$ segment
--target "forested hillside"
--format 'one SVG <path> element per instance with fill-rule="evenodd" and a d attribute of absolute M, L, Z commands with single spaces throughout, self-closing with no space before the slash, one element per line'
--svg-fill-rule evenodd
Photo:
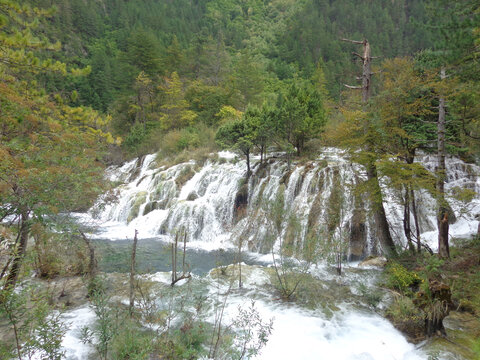
<path fill-rule="evenodd" d="M 319 359 L 327 347 L 334 358 L 419 359 L 463 356 L 477 360 L 480 349 L 480 196 L 480 0 L 0 0 L 0 358 L 86 359 L 96 355 L 102 359 Z M 458 320 L 442 322 L 454 311 Z M 370 257 L 365 264 L 344 264 Z M 272 316 L 278 316 L 279 326 L 273 327 Z M 425 340 L 421 347 L 410 344 Z"/>
<path fill-rule="evenodd" d="M 425 25 L 428 21 L 424 2 L 419 0 L 387 1 L 380 0 L 355 2 L 302 0 L 188 1 L 163 1 L 67 0 L 55 4 L 50 1 L 34 2 L 44 6 L 56 5 L 57 12 L 42 25 L 43 33 L 62 42 L 62 51 L 53 56 L 67 63 L 92 68 L 89 76 L 77 79 L 52 75 L 44 76 L 42 80 L 48 90 L 69 96 L 72 105 L 85 105 L 114 116 L 114 131 L 125 137 L 124 147 L 131 153 L 152 151 L 156 140 L 149 139 L 158 125 L 164 132 L 173 129 L 166 117 L 178 117 L 182 119 L 176 128 L 201 124 L 215 127 L 221 119 L 220 110 L 223 106 L 230 106 L 243 112 L 248 104 L 260 105 L 265 101 L 273 103 L 279 90 L 294 79 L 311 79 L 320 76 L 331 98 L 338 99 L 344 82 L 357 76 L 357 63 L 349 45 L 340 41 L 342 37 L 369 39 L 374 55 L 384 58 L 410 55 L 433 45 L 435 29 Z M 159 125 L 159 117 L 165 118 L 163 124 Z M 174 110 L 169 104 L 176 101 Z"/>

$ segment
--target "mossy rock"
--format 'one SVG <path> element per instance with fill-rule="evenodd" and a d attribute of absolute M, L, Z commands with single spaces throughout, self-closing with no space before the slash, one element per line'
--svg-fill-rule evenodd
<path fill-rule="evenodd" d="M 235 221 L 237 221 L 245 216 L 248 203 L 248 183 L 244 183 L 239 189 L 235 197 L 234 206 L 234 217 Z"/>
<path fill-rule="evenodd" d="M 152 211 L 158 209 L 158 205 L 159 205 L 157 201 L 153 201 L 146 204 L 145 209 L 144 207 L 143 215 L 146 215 Z"/>
<path fill-rule="evenodd" d="M 142 191 L 142 192 L 137 193 L 133 204 L 131 208 L 127 219 L 127 223 L 131 222 L 134 218 L 138 217 L 139 215 L 140 206 L 144 203 L 145 203 L 148 193 L 146 191 Z"/>
<path fill-rule="evenodd" d="M 199 198 L 198 194 L 194 191 L 193 191 L 187 196 L 186 200 L 189 201 L 193 201 Z"/>
<path fill-rule="evenodd" d="M 187 165 L 181 170 L 179 175 L 175 178 L 175 182 L 178 188 L 180 188 L 192 178 L 195 174 L 195 172 L 191 165 Z"/>

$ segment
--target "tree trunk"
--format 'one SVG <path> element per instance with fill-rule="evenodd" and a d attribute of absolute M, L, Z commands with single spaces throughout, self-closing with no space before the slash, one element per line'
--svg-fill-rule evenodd
<path fill-rule="evenodd" d="M 239 274 L 238 285 L 240 289 L 243 287 L 242 278 L 242 264 L 241 266 L 242 260 L 242 250 L 243 240 L 241 239 L 239 239 L 238 256 Z"/>
<path fill-rule="evenodd" d="M 365 39 L 363 43 L 364 49 L 363 57 L 362 86 L 362 102 L 367 103 L 370 97 L 370 88 L 372 72 L 371 71 L 371 51 L 370 46 L 368 40 Z"/>
<path fill-rule="evenodd" d="M 381 245 L 383 252 L 388 256 L 395 256 L 396 252 L 392 237 L 391 236 L 383 204 L 383 198 L 380 187 L 376 168 L 375 159 L 370 159 L 366 165 L 367 171 L 367 179 L 373 185 L 372 198 L 372 203 L 377 237 Z M 369 101 L 371 90 L 371 76 L 372 78 L 371 63 L 372 59 L 370 46 L 368 40 L 358 41 L 343 39 L 343 40 L 351 43 L 363 45 L 363 54 L 352 53 L 361 59 L 363 64 L 361 81 L 363 82 L 361 86 L 352 86 L 346 85 L 347 88 L 362 90 L 362 102 L 366 105 Z M 372 145 L 367 143 L 365 150 L 371 153 L 374 151 Z M 368 134 L 369 123 L 365 130 Z"/>
<path fill-rule="evenodd" d="M 404 213 L 403 222 L 404 232 L 407 239 L 407 242 L 410 252 L 415 253 L 415 248 L 413 244 L 412 237 L 411 225 L 410 216 L 410 196 L 409 185 L 405 185 L 404 187 L 405 191 L 404 202 Z"/>
<path fill-rule="evenodd" d="M 95 249 L 86 235 L 81 231 L 80 232 L 81 236 L 85 243 L 88 249 L 89 253 L 89 269 L 88 274 L 91 279 L 95 276 L 97 269 L 97 262 L 95 256 Z"/>
<path fill-rule="evenodd" d="M 137 238 L 138 232 L 136 229 L 134 235 L 133 244 L 131 258 L 131 263 L 130 284 L 130 299 L 129 310 L 131 316 L 133 314 L 134 304 L 134 281 L 136 265 L 136 258 Z"/>
<path fill-rule="evenodd" d="M 383 204 L 383 198 L 377 175 L 376 165 L 372 162 L 367 167 L 367 179 L 373 185 L 372 198 L 372 208 L 374 216 L 375 226 L 375 232 L 383 251 L 388 256 L 396 256 L 396 251 L 394 243 L 390 233 L 388 222 L 387 222 L 385 210 Z"/>
<path fill-rule="evenodd" d="M 20 225 L 19 233 L 20 233 L 19 239 L 20 241 L 15 253 L 13 256 L 12 264 L 8 275 L 5 281 L 4 289 L 14 288 L 17 281 L 20 270 L 26 250 L 27 246 L 30 227 L 28 220 L 29 215 L 28 211 L 25 210 L 21 212 Z"/>
<path fill-rule="evenodd" d="M 439 256 L 442 258 L 449 258 L 449 242 L 448 235 L 449 231 L 448 216 L 448 207 L 445 198 L 445 190 L 444 188 L 446 172 L 445 157 L 445 130 L 446 126 L 445 105 L 445 99 L 443 95 L 439 98 L 439 112 L 437 130 L 437 140 L 438 144 L 437 153 L 437 181 L 436 185 L 438 196 L 438 211 L 437 215 L 438 233 L 438 242 Z M 441 68 L 441 79 L 444 80 L 446 78 L 445 69 Z"/>
<path fill-rule="evenodd" d="M 417 248 L 417 252 L 420 253 L 421 251 L 421 239 L 420 228 L 418 218 L 417 208 L 416 205 L 415 194 L 413 189 L 410 189 L 411 195 L 412 212 L 413 214 L 415 226 L 416 236 Z"/>

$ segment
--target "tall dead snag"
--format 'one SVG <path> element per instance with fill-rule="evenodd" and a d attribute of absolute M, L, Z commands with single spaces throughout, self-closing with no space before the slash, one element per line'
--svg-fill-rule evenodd
<path fill-rule="evenodd" d="M 136 252 L 138 237 L 137 239 L 138 232 L 135 228 L 131 258 L 131 263 L 130 284 L 130 298 L 129 311 L 131 315 L 133 314 L 134 304 L 134 279 L 136 270 Z"/>
<path fill-rule="evenodd" d="M 183 246 L 183 250 L 182 271 L 182 275 L 179 277 L 177 273 L 177 263 L 178 241 L 179 233 L 177 232 L 175 236 L 175 241 L 172 245 L 171 256 L 172 254 L 172 279 L 171 286 L 173 287 L 175 283 L 183 279 L 191 278 L 190 272 L 186 272 L 186 264 L 185 260 L 186 252 L 186 246 L 187 232 L 184 233 Z"/>
<path fill-rule="evenodd" d="M 242 251 L 243 243 L 243 239 L 242 237 L 238 239 L 238 257 L 239 275 L 238 284 L 239 288 L 241 288 L 243 287 L 242 278 Z"/>
<path fill-rule="evenodd" d="M 437 214 L 438 236 L 438 242 L 439 256 L 443 258 L 449 258 L 449 242 L 448 235 L 449 231 L 448 216 L 448 207 L 445 198 L 445 189 L 444 189 L 446 173 L 445 156 L 445 136 L 446 122 L 445 99 L 442 94 L 439 99 L 439 112 L 437 128 L 437 178 L 436 187 L 438 195 L 438 210 Z M 442 81 L 446 78 L 445 68 L 442 68 L 440 76 Z"/>
<path fill-rule="evenodd" d="M 365 150 L 368 155 L 367 165 L 366 163 L 367 177 L 368 181 L 371 185 L 371 191 L 372 211 L 374 216 L 375 226 L 375 232 L 380 243 L 384 253 L 389 256 L 395 256 L 396 252 L 394 243 L 392 239 L 383 204 L 383 198 L 379 184 L 376 163 L 376 158 L 374 154 L 374 137 L 371 133 L 370 124 L 366 123 L 364 131 L 366 136 Z M 362 90 L 362 101 L 365 106 L 368 102 L 371 92 L 371 79 L 373 74 L 371 70 L 371 61 L 375 58 L 371 56 L 371 49 L 368 40 L 358 41 L 346 39 L 341 40 L 363 46 L 363 55 L 353 52 L 353 54 L 362 60 L 363 67 L 362 76 L 356 79 L 363 81 L 361 86 L 355 86 L 345 85 L 348 89 Z"/>
<path fill-rule="evenodd" d="M 90 240 L 84 233 L 84 232 L 80 231 L 80 234 L 86 245 L 88 249 L 89 253 L 89 255 L 88 276 L 89 276 L 91 280 L 96 275 L 97 269 L 97 262 L 95 256 L 95 249 Z"/>
<path fill-rule="evenodd" d="M 15 246 L 15 250 L 9 262 L 12 264 L 9 272 L 6 278 L 4 285 L 5 290 L 14 288 L 16 284 L 20 270 L 26 251 L 27 247 L 30 228 L 29 215 L 29 211 L 22 211 L 20 217 L 20 221 L 19 232 Z"/>

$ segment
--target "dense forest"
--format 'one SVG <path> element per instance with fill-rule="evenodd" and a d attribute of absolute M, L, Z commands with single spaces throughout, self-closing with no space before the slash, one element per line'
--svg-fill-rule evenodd
<path fill-rule="evenodd" d="M 358 68 L 350 45 L 338 41 L 343 37 L 369 39 L 375 55 L 384 58 L 411 56 L 419 51 L 433 47 L 439 31 L 436 26 L 429 26 L 428 12 L 423 1 L 364 2 L 360 4 L 323 1 L 172 1 L 78 1 L 56 3 L 57 12 L 40 26 L 43 34 L 62 43 L 62 50 L 52 56 L 69 65 L 91 69 L 87 77 L 75 78 L 46 74 L 40 81 L 47 90 L 67 97 L 71 106 L 83 105 L 113 116 L 112 130 L 124 137 L 124 147 L 129 155 L 151 151 L 163 132 L 183 130 L 181 142 L 174 145 L 180 150 L 199 142 L 201 126 L 216 127 L 222 119 L 221 107 L 231 107 L 243 112 L 248 104 L 275 103 L 278 92 L 292 82 L 301 80 L 320 81 L 332 99 L 339 99 L 344 82 L 356 76 Z M 45 0 L 44 6 L 55 5 Z"/>
<path fill-rule="evenodd" d="M 307 270 L 285 270 L 283 258 L 292 256 L 311 265 L 324 238 L 329 250 L 322 249 L 322 260 L 333 258 L 339 277 L 345 260 L 354 257 L 343 239 L 346 193 L 353 193 L 352 222 L 363 216 L 372 220 L 368 231 L 376 240 L 372 254 L 389 258 L 384 283 L 396 297 L 386 315 L 400 330 L 408 333 L 411 322 L 421 329 L 418 339 L 446 333 L 442 321 L 450 312 L 452 295 L 457 306 L 477 316 L 480 312 L 479 279 L 465 264 L 478 269 L 479 233 L 464 248 L 453 247 L 448 227 L 468 212 L 468 204 L 479 199 L 474 186 L 448 187 L 447 158 L 458 159 L 464 164 L 478 165 L 480 153 L 480 2 L 476 0 L 356 0 L 0 0 L 0 335 L 8 326 L 9 342 L 0 342 L 0 358 L 30 358 L 37 351 L 51 359 L 63 359 L 60 318 L 51 315 L 56 303 L 25 284 L 31 272 L 43 279 L 77 275 L 87 277 L 85 288 L 103 328 L 83 335 L 95 346 L 101 359 L 145 358 L 153 354 L 163 359 L 202 358 L 212 330 L 209 358 L 254 358 L 266 343 L 273 325 L 246 319 L 260 316 L 252 309 L 242 313 L 245 328 L 258 326 L 259 341 L 251 346 L 252 338 L 242 338 L 243 353 L 237 344 L 221 326 L 226 297 L 212 329 L 182 308 L 189 321 L 173 333 L 145 334 L 134 315 L 134 293 L 148 290 L 134 289 L 136 233 L 132 256 L 129 307 L 124 330 L 108 311 L 107 286 L 98 278 L 94 247 L 87 229 L 67 214 L 87 212 L 102 193 L 106 206 L 118 200 L 121 181 L 105 179 L 105 169 L 137 158 L 137 173 L 129 174 L 129 182 L 142 172 L 146 154 L 155 154 L 158 172 L 193 161 L 172 180 L 178 190 L 221 150 L 234 152 L 246 164 L 232 207 L 232 229 L 246 216 L 247 202 L 269 164 L 285 164 L 280 197 L 258 207 L 273 234 L 281 241 L 274 252 L 275 239 L 249 240 L 249 250 L 267 247 L 272 254 L 276 290 L 283 302 L 302 299 L 300 281 L 311 275 Z M 336 148 L 362 171 L 354 191 L 333 179 L 325 213 L 326 225 L 286 213 L 287 201 L 283 196 L 296 166 L 305 166 L 300 183 L 293 191 L 297 197 L 306 175 L 314 166 L 329 166 L 327 160 L 310 166 L 324 148 Z M 433 199 L 438 246 L 434 251 L 421 237 L 419 194 L 423 192 Z M 175 230 L 172 252 L 172 290 L 176 282 L 191 277 L 185 273 L 186 235 Z M 127 224 L 140 214 L 171 206 L 147 199 L 146 190 L 131 201 Z M 403 243 L 394 235 L 387 208 L 386 188 L 397 194 Z M 177 241 L 184 235 L 183 275 L 177 280 Z M 122 332 L 135 331 L 139 338 L 123 348 Z M 420 156 L 436 159 L 433 169 L 418 160 Z M 451 201 L 465 204 L 463 213 L 455 214 Z M 463 291 L 453 284 L 467 274 Z M 200 196 L 192 191 L 183 201 L 194 201 Z M 471 354 L 480 354 L 478 338 Z M 361 216 L 358 203 L 368 210 Z M 238 251 L 241 255 L 243 243 L 238 239 Z M 467 170 L 470 179 L 479 175 Z"/>

